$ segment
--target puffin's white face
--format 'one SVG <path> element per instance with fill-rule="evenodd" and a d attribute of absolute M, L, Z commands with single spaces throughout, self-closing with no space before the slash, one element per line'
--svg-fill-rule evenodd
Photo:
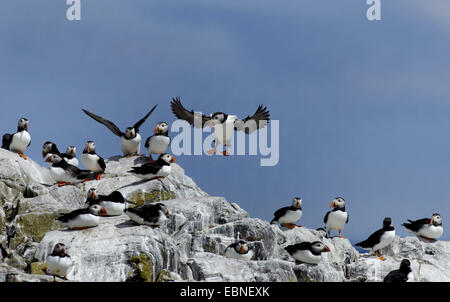
<path fill-rule="evenodd" d="M 247 243 L 243 241 L 238 242 L 235 246 L 235 250 L 236 252 L 241 254 L 245 254 L 249 251 L 249 247 Z"/>
<path fill-rule="evenodd" d="M 221 124 L 224 122 L 225 122 L 225 114 L 221 112 L 218 112 L 211 115 L 210 126 L 212 127 L 216 125 Z"/>
<path fill-rule="evenodd" d="M 84 152 L 85 151 L 89 153 L 92 152 L 95 152 L 95 142 L 91 141 L 88 141 L 85 146 Z"/>
<path fill-rule="evenodd" d="M 292 206 L 296 208 L 301 208 L 302 204 L 302 199 L 298 197 L 294 198 Z"/>
<path fill-rule="evenodd" d="M 44 144 L 42 150 L 42 154 L 44 158 L 45 158 L 48 153 L 50 152 L 53 145 L 53 143 L 49 142 L 48 142 Z"/>
<path fill-rule="evenodd" d="M 172 155 L 165 153 L 159 156 L 161 157 L 158 157 L 164 161 L 169 164 L 177 162 L 176 161 L 175 157 L 172 156 Z"/>
<path fill-rule="evenodd" d="M 156 204 L 159 205 L 161 209 L 159 212 L 162 214 L 160 215 L 164 215 L 168 218 L 170 214 L 166 206 L 167 205 L 165 205 L 161 203 Z"/>
<path fill-rule="evenodd" d="M 435 226 L 442 225 L 442 219 L 440 215 L 438 214 L 433 214 L 431 219 L 430 224 L 437 225 Z"/>
<path fill-rule="evenodd" d="M 72 146 L 69 146 L 66 151 L 66 153 L 70 155 L 75 157 L 76 155 L 76 147 Z"/>
<path fill-rule="evenodd" d="M 89 188 L 88 194 L 88 198 L 92 199 L 93 200 L 97 199 L 97 193 L 95 188 L 91 188 L 90 190 Z"/>
<path fill-rule="evenodd" d="M 130 127 L 126 129 L 125 133 L 125 137 L 128 139 L 132 139 L 136 137 L 136 130 L 132 127 Z"/>
<path fill-rule="evenodd" d="M 330 207 L 335 208 L 336 208 L 340 209 L 345 207 L 345 200 L 343 198 L 339 197 L 338 197 L 334 199 L 331 204 Z"/>
<path fill-rule="evenodd" d="M 59 244 L 56 244 L 53 250 L 53 253 L 58 255 L 62 257 L 65 256 L 66 252 L 65 245 L 61 243 L 57 243 Z"/>
<path fill-rule="evenodd" d="M 97 204 L 96 204 L 89 206 L 89 211 L 93 214 L 99 216 L 107 215 L 105 214 L 107 213 L 106 211 L 103 207 Z"/>
<path fill-rule="evenodd" d="M 169 127 L 167 123 L 165 122 L 159 122 L 156 126 L 154 132 L 157 133 L 165 134 L 168 133 L 169 129 Z"/>
<path fill-rule="evenodd" d="M 21 118 L 18 122 L 18 127 L 22 128 L 23 129 L 28 130 L 28 126 L 29 122 L 28 119 L 24 118 Z"/>
<path fill-rule="evenodd" d="M 52 156 L 48 157 L 46 160 L 46 162 L 50 162 L 54 164 L 57 163 L 61 162 L 63 160 L 60 156 L 56 154 L 52 154 Z"/>
<path fill-rule="evenodd" d="M 317 242 L 319 241 L 312 243 L 312 249 L 317 253 L 325 252 L 329 252 L 330 251 L 329 247 L 325 245 L 321 242 Z"/>

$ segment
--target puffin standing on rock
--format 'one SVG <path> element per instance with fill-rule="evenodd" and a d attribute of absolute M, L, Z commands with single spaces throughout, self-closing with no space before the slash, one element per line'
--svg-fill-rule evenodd
<path fill-rule="evenodd" d="M 288 246 L 285 249 L 294 259 L 300 262 L 311 264 L 319 264 L 322 259 L 321 254 L 324 252 L 330 252 L 330 248 L 319 241 L 313 242 L 304 242 Z"/>
<path fill-rule="evenodd" d="M 333 199 L 333 200 L 330 206 L 334 210 L 327 212 L 327 213 L 324 219 L 324 223 L 326 224 L 327 233 L 329 238 L 331 230 L 338 230 L 339 234 L 339 238 L 342 238 L 342 231 L 346 223 L 348 223 L 349 216 L 345 209 L 345 200 L 341 197 L 337 197 Z"/>
<path fill-rule="evenodd" d="M 66 252 L 65 244 L 59 243 L 55 245 L 52 253 L 46 258 L 46 262 L 47 268 L 43 271 L 48 274 L 53 275 L 53 281 L 56 282 L 56 275 L 64 279 L 64 281 L 67 280 L 67 276 L 69 273 L 73 265 L 73 263 L 70 257 Z"/>
<path fill-rule="evenodd" d="M 248 243 L 242 240 L 240 240 L 232 244 L 225 249 L 224 255 L 229 258 L 234 258 L 234 259 L 250 261 L 252 258 L 254 254 L 252 250 L 249 246 Z"/>
<path fill-rule="evenodd" d="M 413 279 L 413 275 L 412 271 L 410 267 L 410 261 L 407 259 L 403 259 L 398 270 L 391 271 L 388 275 L 386 275 L 383 281 L 384 282 L 391 282 L 395 283 L 406 282 L 410 281 Z"/>
<path fill-rule="evenodd" d="M 101 206 L 97 204 L 93 204 L 87 208 L 82 209 L 78 209 L 66 214 L 63 214 L 56 219 L 66 225 L 67 225 L 69 229 L 76 230 L 83 230 L 89 228 L 95 227 L 99 224 L 100 220 L 100 216 L 104 216 L 107 214 L 105 209 Z"/>
<path fill-rule="evenodd" d="M 91 188 L 88 192 L 88 197 L 86 202 L 89 206 L 97 204 L 104 208 L 106 212 L 105 216 L 118 216 L 124 214 L 124 210 L 126 209 L 126 203 L 132 203 L 127 201 L 119 191 L 115 191 L 108 195 L 98 195 L 95 188 Z"/>
<path fill-rule="evenodd" d="M 139 167 L 132 167 L 132 170 L 128 171 L 130 173 L 141 179 L 150 180 L 158 179 L 167 177 L 171 172 L 171 163 L 176 163 L 176 158 L 169 154 L 165 153 L 160 155 L 157 161 L 150 163 L 146 163 Z"/>
<path fill-rule="evenodd" d="M 169 212 L 164 204 L 160 203 L 154 204 L 146 204 L 133 208 L 129 208 L 124 211 L 127 216 L 133 221 L 138 224 L 143 225 L 148 225 L 154 227 L 158 227 L 165 221 L 166 221 L 169 216 Z"/>
<path fill-rule="evenodd" d="M 206 152 L 209 154 L 215 154 L 217 151 L 217 144 L 222 144 L 225 149 L 222 153 L 225 157 L 230 154 L 226 151 L 230 146 L 233 136 L 233 131 L 241 131 L 247 134 L 252 133 L 257 130 L 265 127 L 268 123 L 270 119 L 270 114 L 266 107 L 260 105 L 253 116 L 249 116 L 242 120 L 238 119 L 238 117 L 234 115 L 229 115 L 222 112 L 217 112 L 208 116 L 193 112 L 193 110 L 189 111 L 183 107 L 179 98 L 177 97 L 172 100 L 171 107 L 174 114 L 177 118 L 185 121 L 197 128 L 203 128 L 207 126 L 215 129 L 215 133 L 214 148 Z"/>
<path fill-rule="evenodd" d="M 106 165 L 104 159 L 97 154 L 96 155 L 95 147 L 95 143 L 92 141 L 88 141 L 85 146 L 85 148 L 81 157 L 81 160 L 85 168 L 90 171 L 99 173 L 96 180 L 100 180 L 102 175 L 106 169 Z"/>
<path fill-rule="evenodd" d="M 28 131 L 29 121 L 25 118 L 21 118 L 18 122 L 18 131 L 14 134 L 4 134 L 2 140 L 2 148 L 18 153 L 19 156 L 26 160 L 27 156 L 24 153 L 31 143 L 31 137 Z"/>
<path fill-rule="evenodd" d="M 88 170 L 82 170 L 72 165 L 71 165 L 61 158 L 61 156 L 56 154 L 52 154 L 51 156 L 47 157 L 46 162 L 51 162 L 50 173 L 51 177 L 57 182 L 59 187 L 67 185 L 90 181 L 96 178 L 96 173 L 92 173 Z"/>
<path fill-rule="evenodd" d="M 161 154 L 165 153 L 171 141 L 170 137 L 168 135 L 169 127 L 166 122 L 159 122 L 156 126 L 154 130 L 155 134 L 149 137 L 146 141 L 145 146 L 148 150 L 150 158 L 150 162 L 155 162 L 152 158 L 152 154 Z"/>
<path fill-rule="evenodd" d="M 419 237 L 426 239 L 430 242 L 434 242 L 443 235 L 442 217 L 438 213 L 434 213 L 431 218 L 425 218 L 414 221 L 408 219 L 409 223 L 402 224 L 408 232 L 415 234 Z"/>
<path fill-rule="evenodd" d="M 387 260 L 384 258 L 379 256 L 379 250 L 390 245 L 393 241 L 395 237 L 395 230 L 392 224 L 391 218 L 387 217 L 383 221 L 383 228 L 378 230 L 370 236 L 367 240 L 358 243 L 355 245 L 365 249 L 370 249 L 371 252 L 374 251 L 377 258 L 381 260 Z"/>
<path fill-rule="evenodd" d="M 301 219 L 302 215 L 302 199 L 296 196 L 293 200 L 292 206 L 288 207 L 284 207 L 278 210 L 274 213 L 274 218 L 271 222 L 271 224 L 274 224 L 279 223 L 283 226 L 292 229 L 297 225 L 293 224 L 300 219 Z"/>
<path fill-rule="evenodd" d="M 98 122 L 103 124 L 115 134 L 120 137 L 122 151 L 126 157 L 139 156 L 144 156 L 138 152 L 140 152 L 141 140 L 142 139 L 139 133 L 139 129 L 155 109 L 157 106 L 156 104 L 146 115 L 133 126 L 127 128 L 124 133 L 112 122 L 90 112 L 82 108 L 83 112 Z"/>
<path fill-rule="evenodd" d="M 74 146 L 70 146 L 66 149 L 66 153 L 64 153 L 62 154 L 62 158 L 70 164 L 74 166 L 78 167 L 79 163 L 78 159 L 76 157 L 76 147 Z"/>

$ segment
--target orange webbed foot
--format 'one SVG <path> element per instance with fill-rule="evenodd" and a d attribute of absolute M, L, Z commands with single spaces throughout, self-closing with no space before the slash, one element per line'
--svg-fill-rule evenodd
<path fill-rule="evenodd" d="M 207 153 L 211 155 L 215 154 L 217 151 L 216 149 L 210 149 L 212 150 L 208 150 Z"/>

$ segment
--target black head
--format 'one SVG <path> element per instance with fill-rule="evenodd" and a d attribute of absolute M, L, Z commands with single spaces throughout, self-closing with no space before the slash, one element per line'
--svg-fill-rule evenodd
<path fill-rule="evenodd" d="M 20 118 L 18 122 L 18 130 L 19 132 L 24 130 L 28 130 L 28 127 L 29 123 L 28 119 L 24 118 Z"/>
<path fill-rule="evenodd" d="M 96 200 L 98 198 L 97 191 L 95 188 L 92 188 L 88 190 L 87 198 L 89 200 L 87 201 L 92 200 Z"/>
<path fill-rule="evenodd" d="M 129 139 L 133 139 L 137 136 L 137 132 L 135 128 L 133 127 L 128 127 L 125 131 L 125 138 Z"/>
<path fill-rule="evenodd" d="M 248 242 L 242 241 L 244 240 L 239 240 L 239 241 L 235 243 L 234 248 L 237 253 L 242 254 L 247 254 L 249 252 L 250 248 L 247 243 Z"/>
<path fill-rule="evenodd" d="M 64 257 L 66 255 L 66 251 L 65 246 L 63 243 L 59 243 L 57 244 L 56 244 L 53 250 L 53 251 L 52 255 L 56 256 Z"/>
<path fill-rule="evenodd" d="M 217 112 L 211 115 L 211 121 L 213 125 L 221 124 L 225 122 L 228 116 L 228 115 L 222 112 Z"/>
<path fill-rule="evenodd" d="M 59 163 L 66 162 L 57 154 L 53 154 L 47 158 L 46 161 L 47 162 L 49 162 L 53 164 L 57 164 Z"/>
<path fill-rule="evenodd" d="M 383 223 L 383 227 L 387 227 L 391 226 L 392 222 L 392 221 L 390 217 L 386 217 L 385 219 L 384 217 Z"/>
<path fill-rule="evenodd" d="M 435 213 L 434 213 L 431 218 L 430 220 L 430 224 L 435 225 L 433 226 L 438 226 L 442 225 L 442 219 L 440 215 L 441 214 Z"/>
<path fill-rule="evenodd" d="M 410 266 L 411 264 L 409 260 L 407 259 L 403 259 L 400 265 L 400 270 L 405 272 L 409 272 L 411 271 Z"/>
<path fill-rule="evenodd" d="M 59 153 L 57 146 L 53 142 L 49 141 L 48 141 L 44 143 L 42 149 L 42 155 L 44 159 L 49 153 Z"/>
<path fill-rule="evenodd" d="M 71 156 L 73 158 L 77 157 L 76 156 L 76 147 L 74 146 L 69 146 L 66 150 L 67 155 Z"/>
<path fill-rule="evenodd" d="M 176 161 L 175 157 L 167 153 L 164 153 L 160 155 L 157 161 L 162 164 L 166 165 L 170 165 L 171 163 L 175 163 Z"/>
<path fill-rule="evenodd" d="M 323 243 L 319 241 L 316 241 L 311 243 L 311 248 L 314 253 L 319 254 L 323 252 L 328 252 L 330 251 L 329 247 L 324 244 Z"/>
<path fill-rule="evenodd" d="M 155 134 L 168 134 L 169 130 L 169 125 L 165 122 L 158 122 L 158 123 L 155 128 L 154 131 Z"/>
<path fill-rule="evenodd" d="M 331 207 L 337 209 L 341 209 L 345 208 L 345 200 L 341 197 L 337 197 L 335 198 L 334 198 L 330 206 Z"/>

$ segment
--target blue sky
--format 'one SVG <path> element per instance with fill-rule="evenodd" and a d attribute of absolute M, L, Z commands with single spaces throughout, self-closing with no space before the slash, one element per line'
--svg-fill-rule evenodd
<path fill-rule="evenodd" d="M 180 96 L 185 107 L 208 113 L 222 111 L 244 117 L 253 113 L 259 104 L 267 105 L 272 118 L 280 121 L 280 163 L 274 167 L 259 167 L 260 157 L 229 157 L 183 156 L 176 159 L 201 188 L 212 195 L 225 196 L 229 201 L 238 203 L 253 216 L 270 221 L 275 210 L 290 204 L 294 195 L 303 197 L 304 215 L 299 223 L 312 228 L 320 227 L 333 197 L 345 197 L 350 218 L 343 234 L 354 241 L 364 239 L 379 227 L 384 217 L 391 216 L 400 236 L 407 234 L 400 225 L 407 220 L 428 217 L 437 212 L 443 216 L 444 228 L 450 213 L 450 143 L 449 134 L 450 92 L 450 20 L 450 4 L 443 0 L 412 0 L 382 1 L 382 22 L 368 22 L 365 1 L 259 0 L 122 1 L 116 0 L 82 0 L 82 21 L 67 22 L 65 1 L 39 0 L 15 0 L 2 3 L 0 13 L 0 97 L 2 106 L 0 124 L 3 133 L 13 131 L 20 116 L 28 116 L 33 142 L 27 154 L 44 166 L 40 155 L 42 144 L 50 139 L 62 149 L 75 144 L 80 154 L 87 139 L 96 141 L 98 153 L 106 157 L 121 154 L 118 138 L 81 112 L 82 107 L 114 121 L 121 129 L 133 124 L 156 103 L 158 108 L 140 131 L 146 139 L 160 120 L 175 121 L 168 104 L 172 97 Z M 450 239 L 445 231 L 442 239 Z"/>

